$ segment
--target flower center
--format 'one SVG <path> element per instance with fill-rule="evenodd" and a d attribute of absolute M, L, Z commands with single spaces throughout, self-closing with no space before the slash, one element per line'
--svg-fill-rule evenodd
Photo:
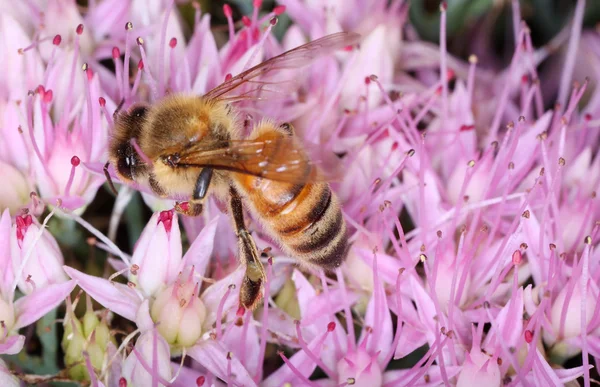
<path fill-rule="evenodd" d="M 170 345 L 186 347 L 194 345 L 200 337 L 202 333 L 202 326 L 207 314 L 205 305 L 198 297 L 199 284 L 192 283 L 192 274 L 191 274 L 186 282 L 181 282 L 181 276 L 174 284 L 159 292 L 151 308 L 151 315 L 153 320 L 158 323 L 158 330 Z"/>
<path fill-rule="evenodd" d="M 381 386 L 383 381 L 381 368 L 378 363 L 376 356 L 371 356 L 363 349 L 357 349 L 357 350 L 348 354 L 338 362 L 337 367 L 338 374 L 339 376 L 338 383 L 345 383 L 349 380 L 353 380 L 353 385 L 358 387 Z"/>

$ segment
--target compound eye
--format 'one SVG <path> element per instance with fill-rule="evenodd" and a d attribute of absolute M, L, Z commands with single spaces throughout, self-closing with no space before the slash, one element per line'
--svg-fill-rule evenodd
<path fill-rule="evenodd" d="M 148 110 L 146 106 L 136 106 L 132 108 L 130 112 L 130 116 L 136 118 L 143 118 Z"/>
<path fill-rule="evenodd" d="M 121 147 L 118 151 L 119 156 L 118 161 L 116 167 L 120 175 L 129 180 L 134 180 L 134 169 L 138 163 L 137 155 L 135 151 L 131 145 L 128 144 Z"/>

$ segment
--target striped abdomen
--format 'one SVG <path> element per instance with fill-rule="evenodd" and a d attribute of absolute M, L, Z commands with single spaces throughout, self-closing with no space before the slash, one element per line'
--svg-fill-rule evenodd
<path fill-rule="evenodd" d="M 236 175 L 236 183 L 255 212 L 255 217 L 263 222 L 272 235 L 279 240 L 285 249 L 293 256 L 300 259 L 309 264 L 317 265 L 326 269 L 333 269 L 339 267 L 345 258 L 347 251 L 347 241 L 346 226 L 342 214 L 339 201 L 326 182 L 317 181 L 292 183 L 267 179 L 246 175 Z M 273 161 L 284 157 L 288 150 L 276 149 L 268 158 Z M 310 175 L 311 169 L 315 167 L 307 164 L 306 176 Z"/>

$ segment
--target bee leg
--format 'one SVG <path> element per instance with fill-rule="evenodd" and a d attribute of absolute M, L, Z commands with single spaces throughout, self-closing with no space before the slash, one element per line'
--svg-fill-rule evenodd
<path fill-rule="evenodd" d="M 213 172 L 213 168 L 203 168 L 198 177 L 196 182 L 192 196 L 194 200 L 202 200 L 206 195 L 209 187 Z"/>
<path fill-rule="evenodd" d="M 174 207 L 175 211 L 184 215 L 195 217 L 201 215 L 203 209 L 203 205 L 199 202 L 190 201 L 188 202 L 176 202 Z"/>
<path fill-rule="evenodd" d="M 230 206 L 233 219 L 235 224 L 238 240 L 240 259 L 244 259 L 246 266 L 246 272 L 241 284 L 240 295 L 240 302 L 246 309 L 254 309 L 257 305 L 261 295 L 260 292 L 265 274 L 255 242 L 245 226 L 242 202 L 238 193 L 232 187 L 230 191 L 231 197 Z"/>

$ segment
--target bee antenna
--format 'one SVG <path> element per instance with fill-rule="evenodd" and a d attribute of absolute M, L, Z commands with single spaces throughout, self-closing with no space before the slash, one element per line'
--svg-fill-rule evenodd
<path fill-rule="evenodd" d="M 125 100 L 126 99 L 122 98 L 115 110 L 113 114 L 113 120 L 117 121 L 116 120 L 125 102 Z"/>
<path fill-rule="evenodd" d="M 118 192 L 115 187 L 111 176 L 109 172 L 108 173 L 108 168 L 110 164 L 110 162 L 107 162 L 104 166 L 103 170 L 108 183 L 112 191 L 115 195 L 118 195 Z"/>

